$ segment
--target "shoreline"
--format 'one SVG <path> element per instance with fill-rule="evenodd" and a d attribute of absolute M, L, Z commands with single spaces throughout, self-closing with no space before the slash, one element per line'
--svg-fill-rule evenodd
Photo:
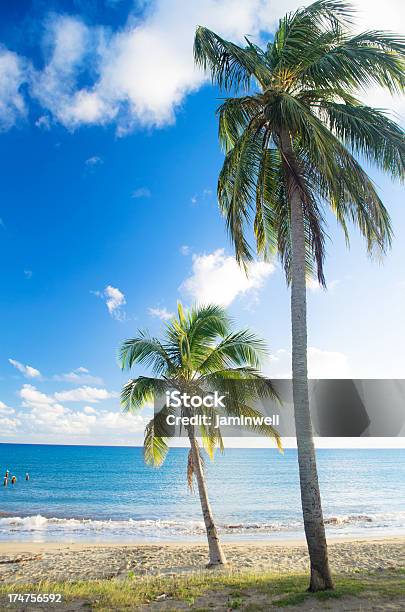
<path fill-rule="evenodd" d="M 203 548 L 207 545 L 204 539 L 195 541 L 185 540 L 153 540 L 138 539 L 130 540 L 126 539 L 121 541 L 96 541 L 88 540 L 70 542 L 66 541 L 54 540 L 39 542 L 15 540 L 17 541 L 0 541 L 0 555 L 7 555 L 16 552 L 36 552 L 40 550 L 53 551 L 65 548 L 75 550 L 109 548 L 113 549 L 122 548 L 144 547 L 175 548 Z M 306 546 L 305 537 L 297 539 L 276 539 L 271 540 L 261 539 L 223 539 L 222 542 L 224 547 L 257 547 L 294 548 Z M 405 544 L 405 535 L 383 535 L 377 536 L 371 535 L 369 536 L 337 536 L 327 537 L 328 545 L 371 543 L 375 542 L 389 544 Z"/>

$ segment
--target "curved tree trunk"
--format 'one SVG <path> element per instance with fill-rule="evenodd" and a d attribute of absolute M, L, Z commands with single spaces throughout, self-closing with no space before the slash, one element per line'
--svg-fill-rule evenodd
<path fill-rule="evenodd" d="M 213 567 L 226 564 L 226 558 L 219 539 L 212 511 L 208 497 L 208 493 L 202 464 L 198 444 L 193 430 L 189 430 L 188 435 L 190 443 L 193 463 L 193 469 L 197 482 L 202 512 L 206 530 L 209 550 L 209 562 L 207 567 Z"/>
<path fill-rule="evenodd" d="M 302 505 L 305 533 L 309 552 L 311 573 L 309 591 L 318 591 L 334 588 L 329 566 L 327 547 L 316 464 L 316 459 L 309 405 L 307 362 L 307 321 L 304 223 L 301 198 L 292 181 L 288 184 L 291 212 L 291 248 L 292 252 L 291 273 L 291 301 L 293 397 Z M 283 141 L 283 150 L 289 157 L 293 154 L 289 139 Z"/>

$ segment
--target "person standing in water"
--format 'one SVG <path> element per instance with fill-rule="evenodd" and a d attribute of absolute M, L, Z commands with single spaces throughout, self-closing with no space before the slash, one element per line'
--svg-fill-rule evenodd
<path fill-rule="evenodd" d="M 30 477 L 28 472 L 26 472 L 25 476 L 25 480 L 28 481 L 29 481 Z"/>
<path fill-rule="evenodd" d="M 13 476 L 11 479 L 11 484 L 14 485 L 17 481 L 16 476 Z"/>
<path fill-rule="evenodd" d="M 4 476 L 3 485 L 6 487 L 8 484 L 8 477 L 6 476 Z"/>

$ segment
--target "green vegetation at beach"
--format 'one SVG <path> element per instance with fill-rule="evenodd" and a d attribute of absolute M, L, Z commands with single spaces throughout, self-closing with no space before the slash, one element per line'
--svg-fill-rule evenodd
<path fill-rule="evenodd" d="M 0 585 L 1 603 L 7 605 L 6 598 L 9 593 L 60 593 L 64 603 L 76 603 L 96 610 L 133 609 L 150 604 L 151 609 L 175 610 L 188 608 L 201 611 L 212 609 L 212 605 L 223 605 L 229 609 L 252 610 L 267 610 L 273 607 L 286 607 L 300 605 L 309 600 L 314 609 L 328 607 L 333 608 L 333 601 L 348 597 L 356 597 L 359 607 L 389 600 L 393 603 L 404 603 L 405 593 L 405 584 L 402 571 L 387 571 L 369 574 L 360 574 L 336 576 L 336 590 L 311 593 L 305 591 L 307 580 L 306 576 L 301 574 L 277 575 L 266 573 L 231 573 L 220 571 L 213 573 L 205 573 L 172 577 L 143 577 L 131 576 L 124 580 L 103 580 L 76 582 L 51 583 L 46 581 L 33 585 Z"/>

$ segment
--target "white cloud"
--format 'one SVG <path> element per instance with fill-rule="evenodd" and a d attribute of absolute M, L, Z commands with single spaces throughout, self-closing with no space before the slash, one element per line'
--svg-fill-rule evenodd
<path fill-rule="evenodd" d="M 47 131 L 50 130 L 51 126 L 51 121 L 49 115 L 41 115 L 35 122 L 35 126 L 41 129 L 43 129 Z"/>
<path fill-rule="evenodd" d="M 146 198 L 150 198 L 151 196 L 151 192 L 149 188 L 145 187 L 141 187 L 136 189 L 132 192 L 131 196 L 133 199 Z"/>
<path fill-rule="evenodd" d="M 48 20 L 45 37 L 45 46 L 47 53 L 47 61 L 42 71 L 33 71 L 33 77 L 31 83 L 31 95 L 60 122 L 68 127 L 75 127 L 81 123 L 102 122 L 102 115 L 108 116 L 100 101 L 92 96 L 90 92 L 77 90 L 77 79 L 84 74 L 89 74 L 97 63 L 99 55 L 103 45 L 103 30 L 98 27 L 90 28 L 79 18 L 63 15 L 58 15 Z"/>
<path fill-rule="evenodd" d="M 126 316 L 122 308 L 126 303 L 125 295 L 117 288 L 109 285 L 101 292 L 97 291 L 93 293 L 105 301 L 109 312 L 112 317 L 120 321 L 125 320 Z"/>
<path fill-rule="evenodd" d="M 310 378 L 346 378 L 350 377 L 350 371 L 348 359 L 344 353 L 336 351 L 327 351 L 314 347 L 308 347 L 308 374 Z"/>
<path fill-rule="evenodd" d="M 81 409 L 71 409 L 63 406 L 56 401 L 56 394 L 52 396 L 41 392 L 31 385 L 24 385 L 19 392 L 23 408 L 12 412 L 4 403 L 0 402 L 0 438 L 11 436 L 22 441 L 30 440 L 36 442 L 70 442 L 74 441 L 78 443 L 131 443 L 131 436 L 138 436 L 137 441 L 139 443 L 148 418 L 142 415 L 123 414 L 118 407 L 114 409 L 95 410 L 92 406 L 86 405 Z M 93 402 L 94 394 L 87 393 L 87 401 Z M 82 392 L 75 397 L 83 397 Z M 70 401 L 70 395 L 64 401 Z M 115 394 L 108 394 L 109 398 Z"/>
<path fill-rule="evenodd" d="M 306 279 L 306 286 L 310 291 L 317 292 L 324 288 L 320 285 L 320 284 L 317 279 L 310 277 Z M 331 292 L 339 285 L 340 281 L 336 279 L 329 281 L 327 281 L 327 290 L 331 291 Z"/>
<path fill-rule="evenodd" d="M 210 199 L 213 193 L 212 190 L 208 188 L 204 188 L 201 193 L 195 194 L 191 197 L 190 201 L 193 206 L 197 204 L 198 202 L 203 201 Z"/>
<path fill-rule="evenodd" d="M 97 414 L 97 412 L 94 408 L 89 406 L 85 406 L 84 409 L 83 409 L 86 414 Z"/>
<path fill-rule="evenodd" d="M 209 254 L 193 255 L 192 275 L 184 281 L 180 287 L 180 291 L 186 294 L 199 304 L 217 303 L 227 307 L 239 296 L 254 293 L 262 288 L 268 276 L 275 272 L 275 266 L 269 263 L 261 262 L 252 262 L 248 267 L 248 276 L 237 263 L 234 257 L 225 255 L 224 249 L 219 249 Z"/>
<path fill-rule="evenodd" d="M 174 313 L 170 312 L 164 307 L 165 308 L 150 308 L 148 309 L 148 313 L 153 317 L 159 318 L 160 319 L 164 321 L 172 319 L 174 315 Z"/>
<path fill-rule="evenodd" d="M 40 371 L 33 367 L 28 365 L 25 365 L 21 363 L 16 360 L 10 358 L 8 362 L 25 376 L 25 377 L 30 378 L 37 378 L 41 376 L 41 375 Z"/>
<path fill-rule="evenodd" d="M 20 89 L 27 79 L 26 68 L 24 60 L 14 53 L 0 45 L 0 130 L 6 130 L 12 127 L 18 119 L 26 115 L 26 108 L 23 96 Z"/>
<path fill-rule="evenodd" d="M 104 381 L 99 377 L 91 375 L 88 369 L 83 367 L 80 367 L 70 372 L 53 376 L 54 380 L 63 382 L 67 382 L 77 384 L 89 384 L 102 385 Z"/>
<path fill-rule="evenodd" d="M 125 296 L 119 289 L 111 286 L 107 286 L 104 292 L 106 299 L 106 304 L 109 311 L 112 316 L 119 318 L 119 315 L 121 307 L 126 304 Z"/>
<path fill-rule="evenodd" d="M 85 160 L 85 165 L 92 167 L 93 166 L 99 165 L 103 163 L 103 159 L 101 157 L 97 156 L 93 156 Z"/>
<path fill-rule="evenodd" d="M 194 67 L 192 48 L 196 24 L 202 24 L 235 41 L 244 43 L 244 36 L 249 35 L 258 41 L 261 30 L 274 30 L 278 20 L 286 11 L 301 5 L 300 0 L 249 0 L 193 0 L 186 2 L 182 0 L 163 1 L 159 0 L 147 12 L 143 21 L 130 19 L 123 31 L 114 34 L 106 45 L 100 50 L 99 75 L 92 87 L 76 92 L 65 120 L 72 123 L 88 122 L 102 123 L 113 119 L 118 121 L 119 132 L 123 133 L 137 124 L 158 127 L 174 121 L 175 112 L 186 95 L 196 90 L 205 82 L 206 77 Z M 382 21 L 381 7 L 376 0 L 359 0 L 356 4 L 362 8 L 361 27 L 384 27 L 395 30 L 401 22 L 399 16 L 403 11 L 403 4 L 398 0 L 390 0 L 384 6 L 384 17 Z M 82 108 L 87 105 L 87 114 Z M 391 100 L 386 96 L 389 107 Z"/>
<path fill-rule="evenodd" d="M 309 378 L 317 379 L 328 378 L 349 378 L 353 376 L 349 363 L 348 357 L 343 352 L 325 350 L 311 346 L 308 350 L 307 354 L 308 358 L 308 374 Z M 266 373 L 271 377 L 276 378 L 291 378 L 291 351 L 284 349 L 280 349 L 270 356 L 270 362 Z"/>
<path fill-rule="evenodd" d="M 201 23 L 238 42 L 243 42 L 246 34 L 257 35 L 261 28 L 270 27 L 274 22 L 275 12 L 269 10 L 269 0 L 223 0 L 219 2 L 215 0 L 174 0 L 170 3 L 158 0 L 146 8 L 142 19 L 129 16 L 126 26 L 120 31 L 113 33 L 100 26 L 89 27 L 78 17 L 60 15 L 48 20 L 45 39 L 47 54 L 47 61 L 42 71 L 34 71 L 30 94 L 60 122 L 69 128 L 74 128 L 81 124 L 102 124 L 115 120 L 118 126 L 118 133 L 125 133 L 137 124 L 158 127 L 174 121 L 175 112 L 187 94 L 199 88 L 208 78 L 194 66 L 192 48 L 196 25 Z M 84 74 L 91 78 L 90 86 L 79 88 L 79 81 Z"/>
<path fill-rule="evenodd" d="M 6 405 L 4 402 L 0 401 L 0 417 L 3 418 L 5 414 L 6 415 L 11 415 L 15 413 L 15 410 L 12 408 Z"/>
<path fill-rule="evenodd" d="M 51 406 L 55 409 L 61 412 L 65 410 L 63 406 L 59 405 L 58 402 L 78 402 L 95 403 L 112 398 L 116 398 L 118 394 L 110 391 L 104 388 L 91 387 L 85 385 L 78 388 L 57 392 L 52 395 L 47 394 L 40 391 L 34 386 L 29 384 L 24 384 L 18 393 L 23 401 L 23 406 L 28 407 L 36 407 Z"/>
<path fill-rule="evenodd" d="M 44 393 L 39 391 L 35 386 L 28 384 L 24 384 L 20 390 L 19 395 L 23 401 L 23 406 L 28 407 L 39 407 L 47 405 L 50 406 L 55 404 L 55 398 Z"/>
<path fill-rule="evenodd" d="M 12 436 L 13 438 L 16 433 L 17 429 L 21 424 L 21 421 L 17 418 L 11 418 L 3 416 L 0 411 L 0 429 L 1 435 L 8 438 L 8 437 Z"/>
<path fill-rule="evenodd" d="M 182 245 L 180 248 L 180 253 L 184 256 L 185 256 L 189 255 L 191 251 L 191 247 L 187 245 Z"/>
<path fill-rule="evenodd" d="M 110 392 L 106 389 L 87 386 L 86 385 L 78 388 L 65 391 L 57 392 L 53 395 L 57 401 L 68 402 L 72 401 L 77 402 L 85 402 L 94 403 L 111 398 L 117 397 L 117 393 Z"/>
<path fill-rule="evenodd" d="M 119 135 L 123 134 L 137 125 L 157 127 L 174 122 L 176 111 L 188 94 L 197 90 L 208 80 L 194 65 L 192 49 L 195 29 L 198 24 L 205 25 L 227 38 L 243 44 L 245 34 L 260 43 L 261 31 L 273 32 L 281 16 L 303 4 L 299 0 L 156 0 L 146 5 L 143 16 L 129 14 L 126 26 L 114 32 L 100 25 L 88 26 L 78 17 L 57 14 L 48 19 L 43 43 L 46 59 L 44 67 L 40 70 L 26 67 L 27 62 L 10 51 L 0 49 L 0 124 L 5 130 L 25 113 L 24 101 L 20 91 L 21 86 L 30 76 L 30 92 L 32 97 L 58 121 L 70 129 L 85 124 L 104 124 L 115 121 Z M 383 12 L 379 0 L 358 0 L 354 3 L 361 11 L 357 20 L 357 29 L 385 29 L 404 32 L 405 12 L 403 0 L 386 0 Z M 395 100 L 373 88 L 365 97 L 368 103 L 404 111 L 403 98 Z M 80 86 L 85 77 L 89 83 L 86 87 Z M 41 127 L 48 126 L 46 120 Z"/>

